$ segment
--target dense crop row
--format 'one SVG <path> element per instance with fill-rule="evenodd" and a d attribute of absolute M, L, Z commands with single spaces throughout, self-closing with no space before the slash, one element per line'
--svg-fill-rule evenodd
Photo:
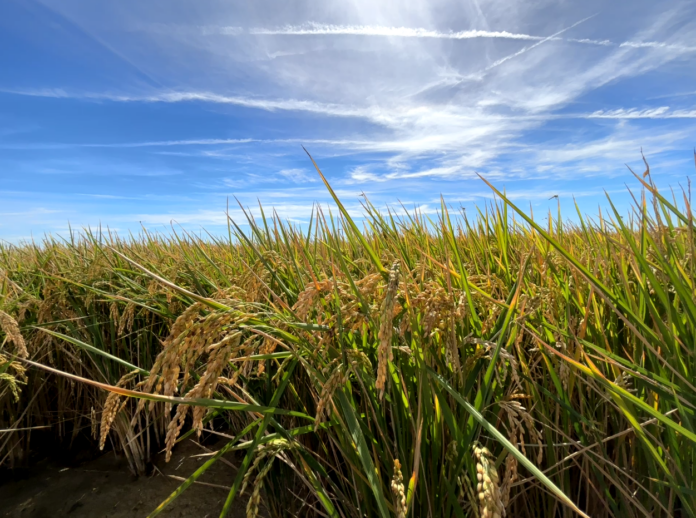
<path fill-rule="evenodd" d="M 694 516 L 696 512 L 696 386 L 695 228 L 687 194 L 667 199 L 645 177 L 631 214 L 611 213 L 591 221 L 577 213 L 575 225 L 550 214 L 543 227 L 497 192 L 501 200 L 473 217 L 449 214 L 446 205 L 432 220 L 421 214 L 384 215 L 366 201 L 361 229 L 336 198 L 337 215 L 317 210 L 303 230 L 273 217 L 249 218 L 246 234 L 231 220 L 228 239 L 145 235 L 127 241 L 95 231 L 67 241 L 53 240 L 0 249 L 1 294 L 0 428 L 16 431 L 0 434 L 0 455 L 4 464 L 20 461 L 42 426 L 64 435 L 88 434 L 125 452 L 135 472 L 145 472 L 150 454 L 160 446 L 170 450 L 181 437 L 223 425 L 233 438 L 182 485 L 182 490 L 229 450 L 244 453 L 223 514 L 240 492 L 251 493 L 247 514 L 254 515 L 262 500 L 272 516 L 421 516 L 574 516 L 581 509 L 590 516 Z"/>

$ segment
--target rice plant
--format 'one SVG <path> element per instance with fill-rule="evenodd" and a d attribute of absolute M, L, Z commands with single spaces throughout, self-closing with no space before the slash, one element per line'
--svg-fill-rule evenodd
<path fill-rule="evenodd" d="M 481 209 L 473 219 L 442 206 L 435 218 L 414 212 L 399 216 L 365 202 L 362 222 L 353 220 L 322 175 L 339 211 L 334 214 L 317 207 L 305 228 L 245 211 L 247 231 L 230 219 L 227 238 L 145 234 L 125 240 L 101 231 L 0 249 L 2 344 L 0 362 L 2 428 L 12 431 L 0 436 L 2 462 L 19 462 L 30 446 L 31 429 L 47 425 L 66 438 L 91 430 L 102 447 L 109 442 L 127 455 L 135 472 L 144 473 L 153 451 L 162 446 L 169 455 L 183 437 L 205 434 L 208 424 L 224 422 L 232 438 L 149 515 L 154 517 L 224 455 L 235 450 L 242 461 L 220 514 L 225 517 L 240 494 L 251 494 L 246 515 L 255 517 L 264 506 L 270 516 L 413 517 L 588 516 L 696 516 L 695 436 L 696 301 L 694 289 L 694 225 L 688 191 L 667 199 L 657 189 L 646 172 L 631 212 L 621 215 L 608 198 L 610 213 L 591 220 L 578 210 L 576 223 L 563 222 L 560 212 L 543 226 L 491 185 L 499 200 Z"/>

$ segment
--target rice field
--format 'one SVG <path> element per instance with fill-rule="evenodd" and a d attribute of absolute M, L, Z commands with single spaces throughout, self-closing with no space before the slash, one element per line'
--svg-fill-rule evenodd
<path fill-rule="evenodd" d="M 244 494 L 247 516 L 267 516 L 396 517 L 696 517 L 696 364 L 695 229 L 688 191 L 659 193 L 648 172 L 636 178 L 632 211 L 621 214 L 608 199 L 609 212 L 590 218 L 579 211 L 566 221 L 561 213 L 535 216 L 516 206 L 491 184 L 497 200 L 473 214 L 455 213 L 444 202 L 438 215 L 385 213 L 365 200 L 362 219 L 353 220 L 325 179 L 338 211 L 316 209 L 302 229 L 273 215 L 230 222 L 228 236 L 142 235 L 125 239 L 99 230 L 0 249 L 0 460 L 6 468 L 25 462 L 37 433 L 48 428 L 63 443 L 87 436 L 95 448 L 113 448 L 127 458 L 133 473 L 146 474 L 152 457 L 163 448 L 169 456 L 179 441 L 225 427 L 229 438 L 164 501 L 152 503 L 149 516 L 157 515 L 225 455 L 235 451 L 241 467 L 234 480 L 217 481 L 230 487 L 224 506 L 210 511 L 224 517 Z"/>

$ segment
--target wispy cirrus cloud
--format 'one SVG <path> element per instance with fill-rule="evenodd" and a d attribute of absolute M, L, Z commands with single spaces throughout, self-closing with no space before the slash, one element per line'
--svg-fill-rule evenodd
<path fill-rule="evenodd" d="M 627 109 L 623 108 L 611 110 L 599 110 L 585 116 L 586 118 L 605 119 L 696 119 L 696 109 L 679 109 L 673 110 L 666 106 L 660 106 L 660 107 L 644 109 L 630 108 Z"/>
<path fill-rule="evenodd" d="M 207 139 L 161 140 L 135 142 L 131 141 L 121 142 L 74 142 L 70 143 L 52 142 L 30 142 L 0 143 L 0 149 L 22 149 L 29 150 L 36 149 L 55 150 L 77 148 L 92 148 L 119 149 L 173 147 L 205 147 L 228 146 L 243 146 L 248 144 L 267 145 L 286 145 L 309 144 L 331 146 L 340 146 L 366 148 L 373 144 L 373 141 L 365 140 L 301 138 L 281 138 L 277 139 L 245 138 L 233 139 L 211 138 Z M 184 153 L 169 152 L 173 155 L 184 155 Z"/>
<path fill-rule="evenodd" d="M 484 38 L 493 38 L 517 40 L 542 40 L 544 37 L 505 31 L 472 30 L 454 31 L 447 32 L 420 28 L 380 26 L 368 25 L 340 25 L 315 23 L 311 22 L 301 26 L 287 26 L 279 28 L 252 28 L 248 30 L 248 34 L 257 35 L 313 36 L 367 36 L 413 38 L 447 39 L 460 40 Z M 237 35 L 244 34 L 244 30 L 240 28 L 234 28 L 231 32 L 229 28 L 221 27 L 220 32 Z"/>
<path fill-rule="evenodd" d="M 682 52 L 696 52 L 696 45 L 685 45 L 654 41 L 623 41 L 616 42 L 606 39 L 601 40 L 589 38 L 563 38 L 559 36 L 567 30 L 560 31 L 550 36 L 544 36 L 504 31 L 470 30 L 445 32 L 417 27 L 402 27 L 359 25 L 339 25 L 310 23 L 300 26 L 288 26 L 277 28 L 253 28 L 246 30 L 240 27 L 205 27 L 204 32 L 208 34 L 218 33 L 238 36 L 246 34 L 254 35 L 309 36 L 354 36 L 458 40 L 481 39 L 494 39 L 528 41 L 560 41 L 597 46 L 609 46 L 627 47 L 637 49 L 661 49 Z M 583 20 L 570 27 L 571 28 L 585 21 Z"/>
<path fill-rule="evenodd" d="M 419 27 L 372 25 L 359 25 L 329 24 L 314 22 L 307 22 L 300 25 L 288 25 L 277 27 L 252 27 L 207 25 L 198 28 L 198 32 L 203 35 L 252 36 L 355 36 L 387 38 L 427 39 L 440 40 L 474 40 L 479 39 L 529 41 L 556 41 L 607 47 L 614 46 L 641 49 L 660 49 L 684 52 L 696 52 L 696 45 L 679 44 L 657 41 L 614 41 L 606 39 L 560 37 L 560 33 L 548 36 L 514 32 L 503 30 L 486 30 L 476 29 L 456 31 L 452 30 L 444 31 Z M 150 26 L 143 29 L 158 32 L 172 31 L 172 27 Z M 274 53 L 274 56 L 294 54 L 291 51 Z M 176 30 L 191 33 L 191 28 L 180 28 Z"/>
<path fill-rule="evenodd" d="M 663 42 L 647 41 L 627 41 L 619 44 L 620 47 L 626 47 L 640 49 L 650 48 L 651 49 L 662 49 L 670 51 L 687 52 L 696 52 L 696 45 L 688 45 L 672 44 Z"/>
<path fill-rule="evenodd" d="M 334 103 L 323 103 L 314 101 L 293 99 L 276 99 L 233 96 L 202 91 L 167 91 L 148 94 L 131 94 L 83 92 L 75 91 L 71 92 L 64 89 L 45 89 L 25 88 L 21 89 L 5 88 L 0 88 L 0 92 L 28 96 L 64 99 L 74 99 L 121 102 L 177 103 L 186 102 L 197 102 L 225 104 L 270 111 L 278 110 L 289 111 L 298 111 L 345 117 L 364 117 L 370 114 L 369 109 L 362 109 Z"/>
<path fill-rule="evenodd" d="M 315 182 L 316 180 L 315 176 L 311 174 L 308 170 L 304 169 L 296 168 L 289 169 L 283 169 L 278 172 L 279 175 L 297 184 Z"/>
<path fill-rule="evenodd" d="M 246 34 L 268 36 L 354 36 L 458 40 L 481 39 L 495 39 L 529 41 L 547 41 L 552 40 L 599 46 L 615 46 L 635 48 L 654 48 L 687 52 L 696 52 L 696 46 L 680 45 L 651 41 L 634 41 L 616 42 L 606 39 L 601 40 L 588 38 L 560 38 L 562 31 L 551 36 L 544 36 L 504 31 L 474 30 L 450 31 L 441 31 L 417 27 L 407 27 L 364 25 L 347 25 L 325 24 L 310 22 L 303 25 L 295 26 L 290 25 L 276 28 L 255 28 L 245 29 L 241 27 L 205 27 L 201 29 L 204 34 L 221 34 L 239 36 Z"/>

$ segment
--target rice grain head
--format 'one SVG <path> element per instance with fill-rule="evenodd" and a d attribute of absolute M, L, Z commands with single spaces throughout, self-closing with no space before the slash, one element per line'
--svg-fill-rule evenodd
<path fill-rule="evenodd" d="M 394 496 L 395 518 L 405 518 L 407 511 L 407 502 L 400 461 L 396 458 L 394 461 L 394 474 L 391 483 L 391 488 Z"/>
<path fill-rule="evenodd" d="M 501 499 L 504 506 L 507 506 L 510 500 L 510 494 L 512 486 L 518 479 L 518 462 L 516 458 L 509 453 L 506 458 L 505 467 L 505 477 L 500 488 Z"/>
<path fill-rule="evenodd" d="M 248 518 L 256 518 L 258 514 L 261 495 L 260 492 L 263 486 L 263 481 L 272 466 L 274 459 L 270 459 L 256 477 L 252 494 L 248 502 L 246 512 Z"/>
<path fill-rule="evenodd" d="M 323 385 L 319 401 L 317 404 L 317 409 L 314 428 L 316 432 L 323 421 L 324 421 L 330 405 L 332 405 L 334 392 L 342 385 L 346 383 L 347 379 L 342 366 L 340 365 L 334 369 Z"/>
<path fill-rule="evenodd" d="M 5 312 L 0 310 L 0 329 L 6 333 L 6 340 L 11 341 L 15 345 L 17 357 L 28 358 L 29 355 L 26 346 L 25 341 L 21 333 L 17 321 Z"/>
<path fill-rule="evenodd" d="M 99 432 L 98 427 L 99 429 L 99 424 L 96 417 L 96 412 L 93 406 L 92 405 L 90 414 L 91 426 L 91 431 L 92 437 L 93 439 L 97 439 Z"/>
<path fill-rule="evenodd" d="M 492 461 L 492 456 L 487 448 L 476 445 L 474 445 L 473 449 L 476 460 L 477 482 L 477 491 L 479 502 L 479 509 L 481 518 L 500 518 L 506 515 L 500 492 L 498 474 Z"/>
<path fill-rule="evenodd" d="M 270 457 L 274 457 L 284 451 L 292 448 L 292 444 L 285 439 L 276 439 L 268 442 L 257 447 L 256 456 L 254 461 L 245 474 L 239 493 L 241 496 L 245 491 L 254 473 L 265 459 Z M 257 475 L 256 481 L 259 482 L 263 480 L 263 477 L 259 478 Z M 271 459 L 268 464 L 270 464 L 273 459 Z"/>
<path fill-rule="evenodd" d="M 395 261 L 390 271 L 386 294 L 381 307 L 381 319 L 379 332 L 378 363 L 376 387 L 380 392 L 380 398 L 383 397 L 387 375 L 388 363 L 393 360 L 393 355 L 391 344 L 393 329 L 393 315 L 397 292 L 399 284 L 399 263 Z"/>
<path fill-rule="evenodd" d="M 113 392 L 109 392 L 102 411 L 102 415 L 100 431 L 99 449 L 103 451 L 108 434 L 115 419 L 119 411 L 123 409 L 127 402 L 127 399 L 121 402 L 121 396 L 117 393 Z M 128 373 L 121 378 L 116 385 L 116 387 L 123 387 L 137 376 L 139 372 L 138 369 Z"/>

